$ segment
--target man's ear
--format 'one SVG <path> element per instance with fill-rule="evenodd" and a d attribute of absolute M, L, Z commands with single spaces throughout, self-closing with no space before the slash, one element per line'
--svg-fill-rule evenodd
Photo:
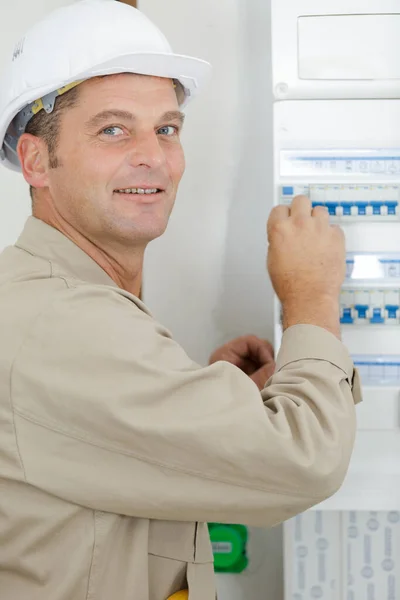
<path fill-rule="evenodd" d="M 47 186 L 48 182 L 48 153 L 46 144 L 42 139 L 30 134 L 24 133 L 20 138 L 17 147 L 17 152 L 20 162 L 24 178 L 33 188 L 42 188 Z"/>

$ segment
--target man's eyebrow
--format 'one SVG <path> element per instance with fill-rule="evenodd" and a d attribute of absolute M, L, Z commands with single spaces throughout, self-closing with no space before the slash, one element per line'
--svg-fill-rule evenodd
<path fill-rule="evenodd" d="M 92 128 L 101 125 L 105 121 L 109 120 L 116 119 L 133 122 L 138 118 L 133 114 L 128 111 L 117 109 L 111 109 L 102 111 L 89 119 L 86 124 L 87 128 Z M 186 115 L 179 111 L 168 111 L 163 114 L 159 120 L 161 123 L 167 121 L 175 120 L 179 121 L 179 122 L 182 127 Z"/>
<path fill-rule="evenodd" d="M 95 127 L 101 124 L 105 121 L 112 119 L 118 119 L 126 121 L 134 121 L 135 119 L 134 115 L 128 111 L 117 109 L 110 110 L 105 110 L 98 113 L 92 117 L 86 122 L 86 126 L 90 128 Z"/>
<path fill-rule="evenodd" d="M 179 121 L 180 125 L 182 126 L 184 122 L 185 118 L 185 114 L 179 111 L 169 111 L 163 114 L 160 120 L 161 121 L 168 121 L 175 120 Z"/>

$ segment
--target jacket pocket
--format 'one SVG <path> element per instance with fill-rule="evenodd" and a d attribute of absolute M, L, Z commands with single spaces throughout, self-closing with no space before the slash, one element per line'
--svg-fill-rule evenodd
<path fill-rule="evenodd" d="M 149 554 L 163 557 L 185 562 L 202 563 L 213 562 L 213 555 L 207 525 L 203 523 L 184 522 L 150 521 L 149 536 Z"/>
<path fill-rule="evenodd" d="M 215 600 L 215 589 L 213 567 L 213 555 L 207 526 L 203 524 L 180 522 L 150 521 L 148 550 L 149 558 L 149 600 L 164 600 L 178 591 L 189 587 L 189 600 L 196 600 L 203 583 L 208 591 L 202 596 L 202 600 Z"/>

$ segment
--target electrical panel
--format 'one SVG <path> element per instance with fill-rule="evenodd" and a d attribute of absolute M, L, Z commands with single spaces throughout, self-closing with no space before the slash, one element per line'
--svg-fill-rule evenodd
<path fill-rule="evenodd" d="M 348 511 L 327 513 L 320 511 L 310 511 L 293 519 L 287 523 L 285 531 L 285 559 L 287 571 L 286 596 L 292 600 L 334 600 L 341 598 L 348 600 L 398 600 L 400 593 L 400 511 Z"/>
<path fill-rule="evenodd" d="M 340 490 L 330 498 L 284 525 L 285 565 L 285 600 L 397 600 L 400 596 L 400 136 L 400 14 L 398 0 L 272 0 L 272 51 L 274 111 L 274 203 L 289 205 L 296 195 L 308 195 L 314 207 L 326 206 L 332 224 L 340 225 L 345 233 L 347 250 L 346 273 L 339 300 L 342 338 L 359 370 L 363 389 L 363 402 L 357 406 L 357 435 L 348 473 Z M 278 349 L 282 333 L 279 302 L 275 300 L 275 344 Z"/>
<path fill-rule="evenodd" d="M 400 18 L 398 0 L 312 0 L 272 0 L 272 88 L 275 100 L 319 99 L 400 98 Z"/>
<path fill-rule="evenodd" d="M 400 288 L 400 137 L 394 131 L 400 131 L 400 99 L 330 99 L 321 100 L 290 100 L 276 102 L 274 108 L 274 203 L 289 205 L 296 195 L 304 194 L 310 198 L 313 206 L 326 206 L 331 223 L 342 227 L 346 238 L 346 275 L 339 299 L 342 338 L 360 372 L 364 400 L 357 408 L 357 435 L 349 470 L 343 485 L 335 495 L 285 524 L 285 600 L 392 600 L 400 598 Z M 275 342 L 278 349 L 282 333 L 279 302 L 275 302 Z"/>

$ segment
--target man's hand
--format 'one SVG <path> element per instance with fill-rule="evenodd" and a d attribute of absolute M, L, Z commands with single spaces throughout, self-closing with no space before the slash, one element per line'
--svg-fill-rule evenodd
<path fill-rule="evenodd" d="M 260 390 L 264 388 L 265 384 L 273 373 L 275 368 L 274 353 L 272 345 L 266 340 L 261 339 L 253 335 L 247 335 L 232 340 L 216 350 L 210 357 L 209 364 L 219 361 L 227 361 L 241 369 L 245 373 L 254 381 Z"/>
<path fill-rule="evenodd" d="M 323 327 L 340 337 L 339 302 L 340 289 L 345 275 L 345 247 L 343 231 L 338 227 L 330 225 L 328 211 L 323 207 L 312 208 L 310 200 L 304 196 L 296 196 L 291 206 L 278 206 L 272 210 L 268 223 L 268 238 L 269 242 L 268 267 L 273 287 L 282 304 L 284 328 L 297 324 L 312 324 Z"/>

